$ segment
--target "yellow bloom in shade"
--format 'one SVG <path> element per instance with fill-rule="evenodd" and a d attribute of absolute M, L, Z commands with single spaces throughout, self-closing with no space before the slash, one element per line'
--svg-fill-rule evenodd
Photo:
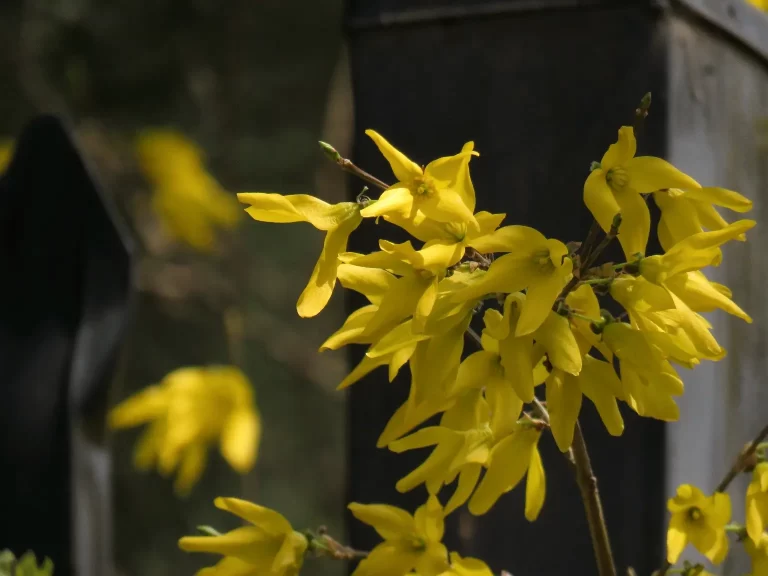
<path fill-rule="evenodd" d="M 422 464 L 399 481 L 396 486 L 398 491 L 406 493 L 424 482 L 430 494 L 437 494 L 443 486 L 451 483 L 458 477 L 457 488 L 445 507 L 446 515 L 465 503 L 474 489 L 479 479 L 482 467 L 486 462 L 493 443 L 493 432 L 489 424 L 489 408 L 480 390 L 469 390 L 459 398 L 454 406 L 444 412 L 439 426 L 425 427 L 408 436 L 389 444 L 390 450 L 399 453 L 405 451 L 434 445 L 435 449 Z"/>
<path fill-rule="evenodd" d="M 692 235 L 708 230 L 715 231 L 725 228 L 728 224 L 714 206 L 724 207 L 739 213 L 749 212 L 752 207 L 752 201 L 735 192 L 721 188 L 706 188 L 699 187 L 686 190 L 672 189 L 654 192 L 654 200 L 662 212 L 658 227 L 658 235 L 661 246 L 666 251 L 679 242 Z M 738 240 L 745 240 L 739 236 Z"/>
<path fill-rule="evenodd" d="M 13 157 L 15 146 L 15 141 L 8 139 L 0 139 L 0 173 L 5 172 Z"/>
<path fill-rule="evenodd" d="M 441 542 L 444 532 L 444 512 L 436 496 L 430 495 L 427 503 L 418 508 L 414 515 L 395 507 L 382 504 L 365 504 L 351 503 L 348 507 L 357 519 L 373 527 L 384 540 L 373 549 L 366 558 L 359 563 L 352 575 L 357 576 L 402 576 L 413 569 L 421 576 L 437 576 L 449 569 L 447 550 Z"/>
<path fill-rule="evenodd" d="M 667 535 L 667 560 L 672 564 L 676 563 L 687 544 L 691 544 L 702 554 L 715 564 L 721 563 L 726 557 L 728 550 L 728 541 L 725 528 L 731 517 L 731 503 L 728 494 L 718 492 L 708 498 L 695 486 L 685 484 L 678 487 L 675 496 L 668 501 L 668 509 L 672 514 Z"/>
<path fill-rule="evenodd" d="M 760 540 L 764 537 L 763 532 L 768 524 L 768 463 L 763 462 L 757 465 L 754 469 L 752 479 L 748 487 L 746 495 L 746 526 L 748 535 L 757 546 L 760 542 Z"/>
<path fill-rule="evenodd" d="M 367 206 L 361 213 L 363 217 L 395 216 L 402 215 L 409 219 L 416 218 L 419 211 L 428 218 L 440 222 L 463 222 L 477 227 L 478 224 L 473 214 L 475 202 L 474 191 L 468 176 L 468 161 L 474 155 L 479 155 L 473 149 L 473 142 L 467 143 L 458 155 L 441 158 L 430 163 L 423 169 L 405 156 L 374 130 L 366 130 L 366 134 L 372 139 L 389 163 L 398 182 L 383 192 L 378 200 Z"/>
<path fill-rule="evenodd" d="M 493 573 L 490 569 L 483 561 L 473 558 L 462 558 L 457 552 L 450 552 L 450 561 L 451 565 L 449 569 L 440 576 L 493 576 Z"/>
<path fill-rule="evenodd" d="M 613 322 L 604 327 L 602 334 L 603 340 L 613 354 L 619 358 L 621 378 L 624 399 L 631 408 L 640 415 L 667 421 L 676 421 L 679 417 L 679 409 L 673 397 L 682 395 L 684 388 L 683 383 L 660 349 L 651 342 L 646 334 L 625 323 Z"/>
<path fill-rule="evenodd" d="M 261 433 L 261 420 L 254 403 L 252 385 L 237 367 L 223 367 L 181 368 L 170 373 L 157 385 L 146 388 L 125 400 L 110 411 L 108 421 L 111 429 L 129 428 L 145 424 L 150 425 L 136 445 L 134 456 L 136 466 L 140 469 L 148 469 L 155 466 L 165 475 L 178 471 L 174 487 L 179 494 L 187 494 L 199 478 L 205 466 L 209 445 L 218 441 L 222 455 L 238 473 L 247 473 L 255 464 Z"/>
<path fill-rule="evenodd" d="M 263 193 L 238 193 L 239 202 L 251 205 L 245 211 L 255 220 L 264 222 L 281 223 L 308 222 L 319 230 L 327 232 L 321 253 L 307 285 L 299 298 L 297 305 L 298 314 L 303 317 L 312 317 L 321 312 L 330 299 L 336 282 L 340 254 L 346 251 L 349 235 L 361 224 L 360 205 L 354 202 L 343 202 L 332 205 L 310 195 L 286 195 Z"/>
<path fill-rule="evenodd" d="M 752 564 L 752 570 L 749 576 L 768 576 L 768 534 L 762 533 L 755 543 L 751 537 L 744 540 L 744 546 L 746 551 L 750 557 Z"/>
<path fill-rule="evenodd" d="M 631 258 L 637 253 L 644 254 L 650 230 L 650 214 L 645 200 L 641 195 L 671 188 L 690 189 L 701 188 L 697 182 L 661 158 L 647 156 L 635 157 L 636 141 L 632 127 L 625 126 L 619 129 L 618 141 L 611 145 L 603 157 L 599 167 L 591 172 L 584 185 L 584 202 L 603 230 L 608 233 L 616 213 L 621 213 L 622 218 L 618 238 L 627 258 Z"/>
<path fill-rule="evenodd" d="M 458 290 L 454 297 L 455 301 L 467 300 L 495 293 L 511 293 L 526 290 L 526 300 L 515 330 L 516 337 L 534 332 L 546 319 L 556 299 L 571 277 L 573 265 L 565 245 L 558 240 L 548 239 L 535 229 L 523 226 L 505 226 L 473 243 L 473 247 L 482 253 L 511 252 L 493 261 L 486 274 L 478 275 L 462 290 Z"/>
<path fill-rule="evenodd" d="M 519 425 L 515 431 L 496 444 L 491 451 L 486 473 L 469 501 L 469 511 L 475 515 L 485 514 L 495 503 L 499 497 L 519 484 L 527 472 L 526 487 L 525 516 L 530 522 L 537 518 L 545 499 L 545 474 L 538 448 L 538 441 L 542 432 L 534 427 Z"/>
<path fill-rule="evenodd" d="M 205 251 L 211 250 L 215 243 L 216 229 L 221 228 L 234 228 L 241 216 L 236 200 L 220 186 L 205 168 L 202 151 L 182 134 L 172 130 L 154 129 L 141 132 L 136 141 L 136 150 L 141 170 L 153 187 L 152 208 L 160 219 L 166 231 L 172 236 L 198 250 Z"/>
<path fill-rule="evenodd" d="M 293 529 L 291 525 L 282 515 L 275 511 L 244 500 L 219 497 L 214 502 L 216 507 L 231 513 L 246 521 L 248 525 L 217 536 L 192 536 L 184 537 L 179 540 L 179 547 L 185 551 L 218 554 L 225 556 L 213 567 L 205 568 L 197 572 L 197 576 L 296 576 L 301 568 L 308 545 L 306 537 Z"/>

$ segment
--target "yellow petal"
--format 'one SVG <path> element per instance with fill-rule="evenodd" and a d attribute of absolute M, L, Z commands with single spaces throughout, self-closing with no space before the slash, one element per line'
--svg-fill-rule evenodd
<path fill-rule="evenodd" d="M 259 544 L 264 543 L 264 533 L 257 528 L 252 526 L 239 528 L 218 536 L 196 536 L 184 537 L 179 540 L 180 549 L 190 552 L 202 552 L 218 554 L 229 556 L 235 556 L 246 562 L 257 559 L 261 562 L 272 559 L 268 556 L 265 558 L 263 546 Z"/>
<path fill-rule="evenodd" d="M 382 356 L 374 358 L 364 356 L 360 362 L 342 381 L 337 387 L 337 390 L 342 390 L 357 382 L 376 368 L 387 364 L 390 359 L 386 356 Z"/>
<path fill-rule="evenodd" d="M 348 264 L 339 264 L 337 274 L 338 279 L 344 288 L 355 291 L 364 295 L 371 303 L 376 304 L 380 303 L 382 298 L 392 287 L 396 280 L 395 276 L 385 270 L 359 266 Z"/>
<path fill-rule="evenodd" d="M 482 350 L 472 354 L 465 359 L 461 364 L 458 371 L 456 380 L 450 391 L 450 395 L 454 396 L 471 389 L 475 388 L 479 389 L 483 387 L 487 381 L 496 377 L 500 370 L 499 357 L 492 353 Z"/>
<path fill-rule="evenodd" d="M 532 351 L 533 347 L 533 338 L 529 336 L 513 337 L 511 336 L 499 342 L 499 351 L 501 359 L 501 364 L 504 369 L 504 378 L 511 383 L 518 397 L 524 402 L 531 402 L 534 396 Z"/>
<path fill-rule="evenodd" d="M 510 293 L 521 291 L 527 286 L 531 276 L 539 272 L 528 255 L 522 257 L 517 254 L 508 254 L 495 260 L 486 273 L 474 277 L 467 283 L 465 288 L 458 289 L 451 297 L 454 302 L 460 302 L 482 297 L 487 294 L 492 294 L 497 292 Z"/>
<path fill-rule="evenodd" d="M 193 444 L 186 449 L 183 453 L 174 483 L 174 490 L 178 496 L 185 496 L 189 494 L 192 488 L 198 481 L 205 467 L 207 459 L 207 448 L 202 444 Z"/>
<path fill-rule="evenodd" d="M 752 208 L 752 201 L 736 192 L 722 188 L 716 187 L 701 187 L 699 188 L 690 188 L 683 191 L 683 196 L 689 199 L 712 204 L 730 209 L 736 212 L 743 213 L 750 211 Z"/>
<path fill-rule="evenodd" d="M 431 281 L 427 286 L 418 301 L 415 309 L 413 313 L 413 323 L 412 328 L 415 333 L 422 333 L 425 329 L 427 320 L 433 309 L 437 298 L 438 290 L 438 277 L 432 277 Z"/>
<path fill-rule="evenodd" d="M 371 358 L 375 358 L 393 353 L 404 348 L 408 347 L 421 341 L 429 339 L 430 335 L 414 333 L 411 320 L 408 320 L 398 325 L 383 336 L 374 344 L 369 349 L 365 354 Z"/>
<path fill-rule="evenodd" d="M 223 428 L 221 438 L 221 452 L 226 461 L 240 474 L 244 474 L 252 469 L 257 458 L 261 435 L 261 419 L 254 407 L 248 409 L 242 409 L 235 411 L 230 415 Z"/>
<path fill-rule="evenodd" d="M 445 507 L 445 514 L 446 516 L 464 504 L 468 500 L 475 488 L 480 477 L 482 465 L 478 463 L 471 463 L 463 466 L 459 475 L 457 487 Z"/>
<path fill-rule="evenodd" d="M 481 515 L 486 513 L 495 503 L 501 495 L 516 486 L 522 479 L 531 461 L 531 456 L 540 434 L 537 430 L 521 429 L 519 431 L 501 440 L 493 449 L 491 463 L 482 480 L 469 502 L 469 510 L 474 515 Z"/>
<path fill-rule="evenodd" d="M 307 539 L 303 534 L 293 531 L 284 538 L 280 548 L 275 557 L 271 567 L 272 572 L 276 574 L 281 574 L 292 567 L 299 568 L 303 562 L 303 557 L 308 545 Z"/>
<path fill-rule="evenodd" d="M 582 395 L 578 381 L 575 377 L 570 377 L 560 370 L 554 369 L 546 381 L 546 392 L 547 406 L 550 416 L 552 434 L 558 447 L 562 452 L 566 452 L 572 444 L 575 425 L 581 407 Z"/>
<path fill-rule="evenodd" d="M 632 259 L 635 254 L 639 253 L 644 255 L 650 231 L 650 213 L 644 198 L 630 190 L 624 190 L 614 195 L 621 212 L 622 219 L 619 227 L 618 238 L 627 259 Z"/>
<path fill-rule="evenodd" d="M 685 528 L 685 521 L 683 517 L 676 514 L 671 519 L 667 534 L 667 561 L 673 565 L 677 562 L 684 549 L 687 544 L 687 536 Z"/>
<path fill-rule="evenodd" d="M 582 371 L 579 376 L 579 382 L 583 394 L 593 402 L 609 434 L 616 436 L 622 435 L 624 428 L 624 423 L 616 399 L 622 397 L 621 383 L 612 365 L 606 362 L 585 356 Z"/>
<path fill-rule="evenodd" d="M 546 237 L 538 231 L 533 228 L 525 226 L 514 225 L 506 226 L 477 238 L 472 239 L 468 244 L 481 253 L 508 252 L 514 252 L 518 254 L 531 254 L 543 248 L 546 242 Z"/>
<path fill-rule="evenodd" d="M 129 428 L 143 424 L 164 415 L 167 410 L 169 400 L 169 396 L 166 389 L 160 386 L 149 386 L 125 400 L 111 410 L 108 419 L 109 427 L 113 429 Z"/>
<path fill-rule="evenodd" d="M 647 156 L 634 157 L 624 165 L 629 175 L 629 186 L 638 194 L 650 193 L 659 190 L 672 188 L 687 189 L 700 188 L 700 186 L 694 179 L 680 171 L 668 162 L 660 158 Z"/>
<path fill-rule="evenodd" d="M 258 572 L 257 567 L 238 558 L 230 556 L 222 558 L 215 566 L 204 568 L 198 571 L 194 576 L 256 576 Z"/>
<path fill-rule="evenodd" d="M 419 209 L 428 217 L 441 222 L 465 222 L 471 224 L 478 230 L 479 226 L 472 212 L 464 203 L 461 196 L 454 190 L 449 188 L 445 189 L 437 189 L 434 193 L 428 196 L 417 196 L 414 200 Z"/>
<path fill-rule="evenodd" d="M 515 335 L 520 336 L 532 333 L 539 328 L 548 317 L 557 298 L 567 283 L 572 271 L 573 264 L 570 258 L 566 258 L 561 266 L 545 274 L 540 272 L 529 275 L 527 293 L 515 331 Z"/>
<path fill-rule="evenodd" d="M 618 139 L 616 143 L 612 144 L 604 155 L 601 161 L 602 169 L 606 171 L 614 167 L 623 165 L 635 156 L 636 150 L 636 140 L 634 134 L 633 127 L 627 126 L 622 126 L 618 132 Z"/>
<path fill-rule="evenodd" d="M 259 193 L 241 193 L 237 195 L 240 201 L 252 205 L 246 210 L 254 219 L 265 222 L 286 223 L 302 221 L 308 222 L 318 229 L 324 231 L 330 231 L 339 226 L 358 212 L 359 206 L 354 202 L 343 202 L 332 205 L 312 196 L 300 194 L 283 196 L 279 194 Z"/>
<path fill-rule="evenodd" d="M 338 257 L 340 253 L 346 251 L 349 235 L 358 227 L 363 218 L 356 211 L 352 216 L 342 222 L 339 227 L 331 230 L 327 233 L 321 254 L 309 280 L 297 303 L 298 314 L 302 317 L 312 317 L 318 314 L 325 306 L 331 297 L 337 276 L 337 269 L 340 263 Z"/>
<path fill-rule="evenodd" d="M 459 196 L 464 204 L 470 212 L 474 212 L 475 206 L 475 192 L 469 172 L 469 163 L 473 155 L 478 155 L 473 151 L 475 143 L 469 142 L 464 145 L 461 153 L 451 157 L 444 157 L 431 162 L 425 168 L 425 175 L 430 176 L 441 182 L 449 183 Z"/>
<path fill-rule="evenodd" d="M 519 398 L 514 389 L 512 382 L 501 378 L 497 375 L 486 381 L 486 396 L 492 412 L 490 425 L 495 437 L 499 438 L 503 437 L 512 432 L 522 411 L 523 401 Z"/>
<path fill-rule="evenodd" d="M 525 508 L 525 518 L 531 522 L 536 520 L 544 504 L 546 492 L 546 488 L 545 473 L 542 460 L 537 446 L 534 446 L 531 455 L 531 459 L 527 474 L 526 485 Z"/>
<path fill-rule="evenodd" d="M 227 511 L 252 524 L 258 527 L 269 534 L 276 535 L 291 533 L 292 529 L 291 525 L 283 515 L 273 510 L 242 499 L 227 497 L 219 497 L 214 500 L 214 504 L 217 508 Z"/>
<path fill-rule="evenodd" d="M 365 218 L 374 218 L 391 214 L 396 214 L 401 213 L 410 215 L 413 211 L 413 205 L 414 199 L 409 189 L 405 187 L 394 187 L 388 189 L 381 194 L 378 200 L 371 203 L 360 211 L 361 216 Z"/>
<path fill-rule="evenodd" d="M 408 182 L 416 178 L 420 177 L 423 173 L 421 168 L 393 146 L 382 136 L 373 130 L 369 129 L 365 132 L 374 142 L 389 163 L 396 178 L 401 182 Z"/>
<path fill-rule="evenodd" d="M 414 519 L 412 515 L 401 509 L 393 506 L 382 504 L 367 504 L 351 503 L 347 506 L 354 516 L 360 521 L 373 527 L 381 537 L 387 540 L 393 540 L 399 538 L 407 537 L 414 534 L 415 528 Z"/>
<path fill-rule="evenodd" d="M 378 306 L 372 304 L 361 308 L 351 313 L 342 326 L 321 345 L 320 351 L 329 350 L 336 350 L 350 343 L 371 343 L 361 336 L 370 320 L 378 310 Z"/>
<path fill-rule="evenodd" d="M 417 533 L 428 542 L 441 542 L 444 532 L 444 513 L 441 505 L 438 499 L 435 495 L 431 494 L 428 499 L 426 504 L 419 507 L 414 514 L 414 521 Z"/>
<path fill-rule="evenodd" d="M 569 324 L 568 319 L 550 310 L 545 320 L 533 335 L 536 341 L 544 347 L 553 366 L 573 375 L 578 375 L 582 368 L 582 355 Z"/>
<path fill-rule="evenodd" d="M 615 215 L 621 210 L 613 192 L 607 184 L 605 171 L 601 169 L 596 169 L 591 172 L 584 185 L 583 199 L 585 204 L 604 232 L 609 232 Z"/>
<path fill-rule="evenodd" d="M 368 557 L 359 562 L 352 574 L 354 576 L 386 576 L 396 574 L 406 575 L 415 566 L 419 556 L 419 552 L 413 549 L 408 549 L 400 543 L 384 542 L 375 547 L 369 554 Z"/>
<path fill-rule="evenodd" d="M 432 286 L 434 278 L 430 277 L 425 278 L 418 276 L 407 276 L 398 279 L 389 292 L 385 295 L 380 304 L 377 312 L 371 319 L 363 332 L 363 336 L 371 336 L 384 334 L 395 327 L 403 320 L 414 313 L 420 300 L 427 290 Z M 429 301 L 424 302 L 425 309 Z"/>

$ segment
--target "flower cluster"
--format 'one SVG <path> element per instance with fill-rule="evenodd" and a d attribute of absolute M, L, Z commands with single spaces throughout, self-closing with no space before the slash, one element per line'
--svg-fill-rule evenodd
<path fill-rule="evenodd" d="M 702 314 L 719 309 L 750 322 L 725 286 L 709 280 L 703 270 L 722 262 L 722 246 L 730 240 L 744 240 L 753 220 L 725 221 L 717 207 L 745 213 L 752 203 L 732 190 L 703 186 L 661 158 L 637 156 L 633 127 L 624 126 L 599 163 L 594 162 L 583 189 L 585 203 L 597 222 L 585 243 L 565 243 L 520 224 L 502 226 L 505 215 L 478 211 L 469 163 L 478 155 L 470 141 L 456 154 L 419 166 L 373 130 L 366 131 L 390 165 L 397 182 L 373 200 L 361 194 L 356 201 L 330 204 L 308 195 L 241 193 L 238 197 L 254 220 L 273 223 L 306 222 L 326 233 L 322 252 L 296 307 L 301 317 L 314 317 L 327 305 L 337 282 L 367 299 L 320 348 L 333 351 L 350 344 L 368 347 L 363 359 L 338 386 L 342 390 L 379 367 L 387 367 L 390 382 L 407 364 L 411 374 L 409 398 L 395 411 L 379 437 L 378 446 L 397 452 L 433 446 L 425 461 L 396 484 L 402 493 L 424 484 L 430 497 L 413 515 L 391 506 L 350 504 L 352 514 L 374 527 L 384 540 L 357 566 L 356 575 L 400 576 L 411 571 L 423 576 L 487 572 L 483 563 L 449 554 L 441 542 L 444 517 L 466 503 L 471 514 L 484 515 L 501 496 L 525 481 L 525 516 L 533 522 L 544 505 L 547 481 L 537 442 L 549 430 L 561 452 L 570 454 L 584 396 L 595 405 L 609 434 L 622 435 L 624 424 L 618 404 L 623 403 L 641 416 L 672 422 L 680 416 L 675 400 L 685 389 L 677 368 L 721 359 L 725 354 Z M 689 541 L 717 562 L 728 551 L 724 531 L 731 505 L 724 494 L 706 498 L 693 487 L 683 487 L 669 505 L 674 515 L 670 535 L 670 558 L 676 558 Z M 349 236 L 367 219 L 374 220 L 384 233 L 392 225 L 405 230 L 413 239 L 399 244 L 382 238 L 377 251 L 365 254 L 348 251 Z M 657 231 L 664 253 L 645 254 L 652 225 L 647 202 L 653 199 L 662 212 Z M 600 251 L 615 237 L 622 246 L 625 262 L 596 265 Z M 444 509 L 437 496 L 449 485 L 453 487 Z M 477 350 L 464 350 L 467 334 L 476 342 Z M 755 500 L 755 514 L 762 518 L 762 501 Z M 422 425 L 439 414 L 437 425 Z M 363 172 L 369 183 L 381 182 Z M 598 244 L 601 227 L 606 237 Z M 600 298 L 613 300 L 602 307 Z"/>
<path fill-rule="evenodd" d="M 167 475 L 177 471 L 175 490 L 182 495 L 187 494 L 199 478 L 206 464 L 208 447 L 218 441 L 223 458 L 238 472 L 244 473 L 252 469 L 256 459 L 261 435 L 261 418 L 254 403 L 252 386 L 244 374 L 236 367 L 222 366 L 202 368 L 181 368 L 170 373 L 158 384 L 144 389 L 125 400 L 111 410 L 108 420 L 110 428 L 120 429 L 149 424 L 135 447 L 134 457 L 135 465 L 140 469 L 158 468 L 160 472 Z"/>

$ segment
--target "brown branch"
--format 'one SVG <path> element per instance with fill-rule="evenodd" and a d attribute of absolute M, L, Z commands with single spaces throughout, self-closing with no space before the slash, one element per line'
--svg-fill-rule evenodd
<path fill-rule="evenodd" d="M 616 576 L 616 570 L 606 523 L 599 494 L 597 479 L 592 468 L 586 444 L 579 422 L 577 420 L 574 434 L 574 438 L 572 447 L 575 467 L 576 479 L 584 505 L 599 576 Z"/>
<path fill-rule="evenodd" d="M 342 170 L 358 177 L 375 187 L 384 190 L 388 189 L 390 186 L 357 166 L 350 160 L 342 157 L 337 150 L 330 145 L 324 142 L 319 142 L 322 149 L 328 158 L 339 166 Z"/>

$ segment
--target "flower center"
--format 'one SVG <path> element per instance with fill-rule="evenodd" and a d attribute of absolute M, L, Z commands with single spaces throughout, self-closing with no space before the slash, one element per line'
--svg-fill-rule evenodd
<path fill-rule="evenodd" d="M 700 520 L 702 518 L 702 514 L 701 510 L 697 507 L 693 507 L 688 510 L 688 513 L 689 519 L 695 522 Z"/>
<path fill-rule="evenodd" d="M 465 223 L 450 222 L 445 224 L 445 229 L 448 234 L 453 237 L 456 241 L 461 242 L 464 240 L 467 232 L 467 224 Z"/>
<path fill-rule="evenodd" d="M 555 268 L 555 266 L 551 259 L 549 250 L 544 250 L 533 253 L 532 258 L 534 265 L 538 267 L 542 272 L 552 272 Z"/>
<path fill-rule="evenodd" d="M 621 167 L 614 167 L 607 172 L 606 176 L 606 180 L 610 187 L 616 190 L 622 190 L 627 184 L 629 179 L 627 171 Z"/>
<path fill-rule="evenodd" d="M 435 193 L 435 189 L 434 184 L 432 178 L 427 177 L 423 177 L 416 180 L 416 187 L 415 194 L 419 196 L 423 196 L 430 197 Z"/>

